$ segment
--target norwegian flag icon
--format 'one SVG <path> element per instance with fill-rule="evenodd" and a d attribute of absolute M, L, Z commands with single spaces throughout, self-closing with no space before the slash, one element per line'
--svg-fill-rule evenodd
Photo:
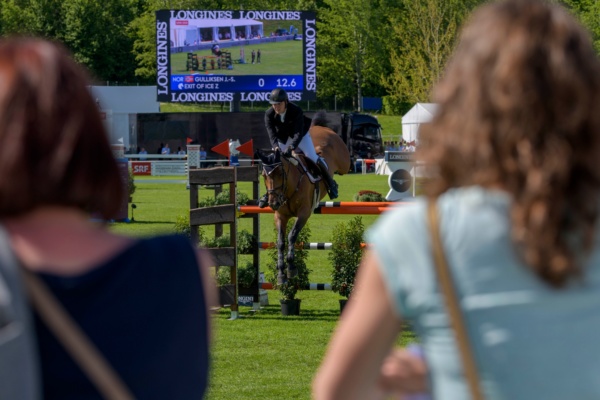
<path fill-rule="evenodd" d="M 194 77 L 192 76 L 185 76 L 185 82 L 188 83 L 193 83 L 194 81 Z"/>

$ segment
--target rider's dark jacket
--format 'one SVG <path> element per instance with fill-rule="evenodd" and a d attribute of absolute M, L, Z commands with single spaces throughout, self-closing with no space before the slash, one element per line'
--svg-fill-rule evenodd
<path fill-rule="evenodd" d="M 281 116 L 275 113 L 275 110 L 271 107 L 265 112 L 265 125 L 273 148 L 278 147 L 277 141 L 284 143 L 286 143 L 288 138 L 292 138 L 292 147 L 297 148 L 301 140 L 307 132 L 309 127 L 306 124 L 302 109 L 293 103 L 288 102 L 283 123 L 281 120 Z"/>

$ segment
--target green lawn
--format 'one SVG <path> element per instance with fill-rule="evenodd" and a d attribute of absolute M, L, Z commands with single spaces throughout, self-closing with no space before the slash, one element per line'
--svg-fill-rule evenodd
<path fill-rule="evenodd" d="M 252 313 L 250 307 L 240 307 L 241 318 L 231 322 L 229 309 L 221 309 L 214 314 L 214 341 L 212 351 L 211 381 L 207 400 L 253 399 L 310 399 L 310 383 L 323 355 L 330 337 L 339 317 L 339 296 L 331 292 L 301 291 L 297 297 L 302 299 L 300 317 L 283 317 L 280 310 L 278 291 L 269 291 L 269 304 L 257 313 Z M 143 183 L 155 177 L 136 179 L 134 222 L 112 224 L 111 229 L 117 232 L 139 237 L 174 231 L 176 216 L 188 214 L 189 193 L 184 184 L 156 183 Z M 340 187 L 340 201 L 353 201 L 353 196 L 360 190 L 376 190 L 384 195 L 388 192 L 387 176 L 351 174 L 336 177 Z M 312 242 L 330 242 L 332 229 L 337 223 L 349 220 L 353 216 L 331 215 L 313 215 L 309 221 Z M 313 251 L 309 253 L 308 265 L 311 270 L 311 283 L 330 283 L 330 267 L 327 258 L 328 251 Z M 272 214 L 264 214 L 260 217 L 261 241 L 275 241 Z M 414 340 L 414 335 L 408 331 L 398 340 L 400 345 Z M 238 228 L 250 230 L 250 219 L 240 219 Z M 367 227 L 376 220 L 377 216 L 362 216 L 363 222 Z M 213 196 L 213 190 L 200 189 L 200 198 Z M 239 190 L 249 194 L 250 184 L 240 184 Z M 262 252 L 261 261 L 264 265 L 266 253 Z M 261 181 L 261 192 L 265 188 Z M 182 177 L 168 177 L 178 180 Z"/>
<path fill-rule="evenodd" d="M 382 127 L 382 137 L 383 141 L 397 141 L 401 139 L 402 133 L 402 116 L 397 116 L 377 114 L 376 116 L 379 122 Z"/>

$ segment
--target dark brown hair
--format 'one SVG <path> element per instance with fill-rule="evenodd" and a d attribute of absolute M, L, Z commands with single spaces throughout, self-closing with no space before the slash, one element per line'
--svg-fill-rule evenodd
<path fill-rule="evenodd" d="M 76 207 L 89 212 L 97 212 L 106 217 L 114 216 L 121 202 L 123 191 L 121 176 L 112 154 L 97 106 L 90 95 L 84 70 L 74 62 L 62 45 L 34 38 L 8 38 L 0 41 L 0 217 L 17 216 L 46 205 Z"/>
<path fill-rule="evenodd" d="M 432 123 L 421 127 L 421 158 L 435 167 L 439 177 L 429 187 L 429 196 L 436 196 L 453 187 L 476 185 L 501 188 L 514 198 L 511 208 L 512 238 L 525 261 L 543 280 L 557 287 L 565 284 L 569 278 L 580 274 L 582 256 L 592 248 L 600 200 L 600 109 L 600 64 L 587 33 L 562 7 L 539 0 L 508 0 L 487 5 L 476 12 L 465 29 L 444 77 L 435 90 L 435 100 L 440 106 Z"/>

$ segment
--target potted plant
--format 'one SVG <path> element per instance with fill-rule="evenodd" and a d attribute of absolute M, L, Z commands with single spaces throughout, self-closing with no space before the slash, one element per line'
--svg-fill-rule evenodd
<path fill-rule="evenodd" d="M 342 310 L 353 291 L 355 278 L 362 256 L 362 247 L 364 232 L 364 226 L 362 222 L 362 217 L 358 216 L 345 223 L 338 223 L 333 230 L 332 249 L 328 256 L 328 258 L 332 265 L 332 290 L 345 298 L 340 300 L 340 309 Z"/>
<path fill-rule="evenodd" d="M 368 190 L 362 190 L 355 194 L 354 199 L 355 202 L 383 202 L 387 200 L 379 193 L 374 191 Z"/>
<path fill-rule="evenodd" d="M 232 304 L 234 300 L 234 286 L 231 282 L 231 267 L 218 267 L 216 275 L 216 278 L 219 294 L 220 305 L 225 305 Z M 256 272 L 253 263 L 248 261 L 238 267 L 237 276 L 239 287 L 248 288 L 251 286 L 256 276 Z"/>
<path fill-rule="evenodd" d="M 217 285 L 219 297 L 219 304 L 222 306 L 229 305 L 234 303 L 235 290 L 234 286 L 231 282 L 230 273 L 230 267 L 217 267 L 216 274 L 215 278 L 216 278 Z"/>
<path fill-rule="evenodd" d="M 296 277 L 289 279 L 287 283 L 280 285 L 275 285 L 277 273 L 276 264 L 277 266 L 277 248 L 269 249 L 269 260 L 267 264 L 269 274 L 267 278 L 280 292 L 280 302 L 282 315 L 299 315 L 300 311 L 300 304 L 301 300 L 296 298 L 297 292 L 303 289 L 310 284 L 309 277 L 310 271 L 305 263 L 309 252 L 305 249 L 296 249 L 295 254 L 294 263 L 298 270 L 298 274 Z M 307 223 L 298 235 L 297 243 L 307 243 L 310 239 L 310 229 Z M 293 225 L 293 221 L 289 221 L 288 224 L 285 237 L 287 238 L 290 230 Z"/>
<path fill-rule="evenodd" d="M 215 278 L 218 288 L 220 304 L 225 305 L 233 304 L 235 289 L 231 281 L 231 267 L 219 266 L 216 271 Z M 256 270 L 252 262 L 247 261 L 243 264 L 239 262 L 237 274 L 238 286 L 242 288 L 249 288 L 256 277 Z M 202 231 L 200 230 L 201 246 L 207 248 L 216 248 L 227 247 L 231 244 L 229 235 L 225 235 L 217 237 L 205 237 Z M 243 230 L 238 232 L 238 238 L 243 237 L 243 242 L 245 247 L 252 246 L 252 240 L 253 236 L 246 231 Z M 185 225 L 190 220 L 180 216 L 176 225 L 176 231 L 186 234 L 190 234 L 182 228 L 190 225 Z M 242 249 L 238 248 L 239 252 L 247 251 L 246 247 Z"/>

